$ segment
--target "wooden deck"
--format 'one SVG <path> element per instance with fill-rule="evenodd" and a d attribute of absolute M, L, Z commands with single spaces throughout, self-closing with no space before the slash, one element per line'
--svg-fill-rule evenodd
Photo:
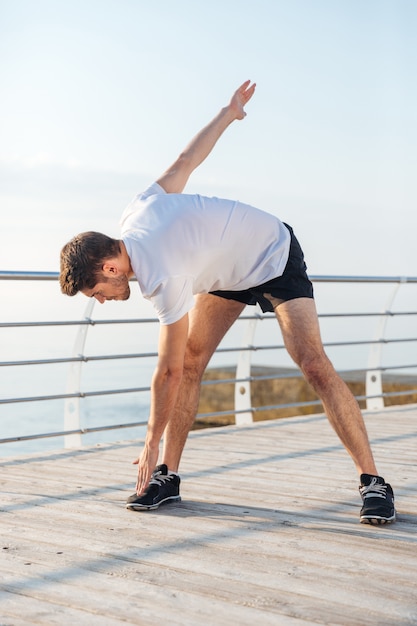
<path fill-rule="evenodd" d="M 357 477 L 353 465 L 323 416 L 291 418 L 244 427 L 227 427 L 191 433 L 182 464 L 182 501 L 153 512 L 128 512 L 123 503 L 133 490 L 136 469 L 130 463 L 140 449 L 137 441 L 4 460 L 1 464 L 1 497 L 0 626 L 17 626 L 28 624 L 108 626 L 117 624 L 222 625 L 290 625 L 325 624 L 351 626 L 417 624 L 417 406 L 405 406 L 365 415 L 380 473 L 393 484 L 397 499 L 398 523 L 380 528 L 358 524 L 360 501 Z"/>

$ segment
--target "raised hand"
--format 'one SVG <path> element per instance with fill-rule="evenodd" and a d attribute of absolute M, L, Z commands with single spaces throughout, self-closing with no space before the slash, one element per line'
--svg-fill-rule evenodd
<path fill-rule="evenodd" d="M 156 181 L 167 193 L 181 193 L 185 186 L 191 173 L 201 164 L 210 153 L 219 138 L 230 124 L 237 120 L 242 120 L 246 115 L 244 108 L 247 103 L 252 97 L 254 93 L 256 85 L 254 82 L 251 86 L 251 80 L 246 80 L 234 93 L 228 105 L 224 106 L 211 122 L 204 127 L 191 141 L 181 153 L 177 159 Z"/>
<path fill-rule="evenodd" d="M 250 84 L 251 80 L 247 80 L 239 87 L 233 95 L 230 101 L 229 106 L 230 110 L 234 112 L 235 119 L 242 120 L 246 115 L 244 108 L 247 103 L 252 97 L 254 93 L 256 87 L 256 83 Z"/>

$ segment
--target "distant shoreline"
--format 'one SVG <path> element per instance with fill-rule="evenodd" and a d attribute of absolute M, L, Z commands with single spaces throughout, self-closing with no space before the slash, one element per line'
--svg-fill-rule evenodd
<path fill-rule="evenodd" d="M 305 406 L 300 406 L 254 411 L 254 421 L 268 420 L 300 415 L 322 413 L 324 408 L 319 404 L 307 404 L 319 399 L 313 390 L 306 382 L 298 368 L 259 366 L 251 366 L 251 394 L 253 408 L 270 407 L 280 403 L 284 404 L 305 403 Z M 194 429 L 234 424 L 234 380 L 236 373 L 236 366 L 207 368 L 203 378 L 198 415 L 230 410 L 230 414 L 216 417 L 207 417 L 197 418 Z M 387 393 L 411 391 L 399 396 L 389 396 L 384 398 L 385 406 L 399 405 L 417 403 L 417 375 L 382 372 L 382 382 L 383 392 Z M 356 397 L 365 397 L 366 372 L 362 370 L 340 372 L 341 376 Z M 366 400 L 359 400 L 359 404 L 362 409 L 366 408 Z M 208 384 L 210 381 L 230 381 Z"/>
<path fill-rule="evenodd" d="M 252 375 L 257 376 L 268 375 L 287 376 L 291 377 L 292 373 L 294 378 L 302 377 L 300 370 L 295 367 L 279 367 L 254 365 L 251 368 Z M 383 371 L 382 376 L 383 380 L 387 382 L 409 383 L 410 384 L 415 383 L 417 386 L 417 372 L 415 375 L 411 374 L 391 373 Z M 234 378 L 236 370 L 236 366 L 228 366 L 207 368 L 203 379 L 211 380 L 218 377 L 217 373 L 225 372 L 227 378 Z M 338 371 L 342 378 L 346 381 L 358 382 L 365 381 L 366 375 L 366 370 L 354 370 Z"/>

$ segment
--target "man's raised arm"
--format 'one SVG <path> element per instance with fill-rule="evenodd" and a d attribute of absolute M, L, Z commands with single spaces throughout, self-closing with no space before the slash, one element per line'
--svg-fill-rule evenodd
<path fill-rule="evenodd" d="M 248 80 L 243 83 L 236 91 L 233 95 L 228 105 L 222 108 L 215 118 L 196 135 L 175 161 L 161 177 L 157 179 L 158 184 L 168 193 L 181 193 L 185 186 L 191 173 L 202 163 L 209 154 L 222 134 L 233 121 L 243 119 L 246 114 L 243 108 L 253 95 L 256 85 Z"/>

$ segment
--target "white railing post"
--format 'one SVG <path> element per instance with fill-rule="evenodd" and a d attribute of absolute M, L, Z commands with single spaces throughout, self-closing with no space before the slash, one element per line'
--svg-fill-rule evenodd
<path fill-rule="evenodd" d="M 402 283 L 407 282 L 405 278 L 399 281 L 401 282 L 396 283 L 387 301 L 385 310 L 381 314 L 378 321 L 374 337 L 374 343 L 371 345 L 368 357 L 368 364 L 366 376 L 366 397 L 367 395 L 366 406 L 367 409 L 376 411 L 384 408 L 384 400 L 383 396 L 381 367 L 382 359 L 382 348 L 385 337 L 385 332 L 388 316 L 392 308 L 393 303 L 397 293 Z"/>
<path fill-rule="evenodd" d="M 242 379 L 249 379 L 251 375 L 251 361 L 252 351 L 246 348 L 253 348 L 254 338 L 257 322 L 260 317 L 260 316 L 248 320 L 245 330 L 241 347 L 246 349 L 241 350 L 238 355 L 236 371 L 235 396 L 235 421 L 236 425 L 243 425 L 253 423 L 253 417 L 251 397 L 251 387 L 250 380 L 239 382 Z"/>
<path fill-rule="evenodd" d="M 64 431 L 80 430 L 80 397 L 73 397 L 65 400 L 64 411 Z M 78 361 L 70 363 L 67 379 L 66 393 L 71 394 L 75 394 L 80 392 L 81 371 L 82 361 Z M 75 357 L 83 356 L 86 338 L 88 332 L 89 324 L 81 324 L 78 329 L 73 348 L 72 356 Z M 81 445 L 81 433 L 66 435 L 64 438 L 64 448 L 79 448 Z M 96 299 L 90 298 L 85 310 L 84 317 L 86 320 L 90 320 Z"/>

